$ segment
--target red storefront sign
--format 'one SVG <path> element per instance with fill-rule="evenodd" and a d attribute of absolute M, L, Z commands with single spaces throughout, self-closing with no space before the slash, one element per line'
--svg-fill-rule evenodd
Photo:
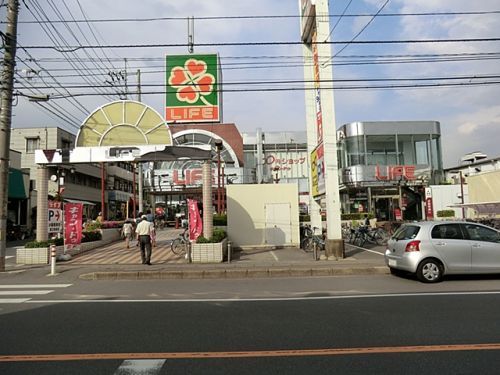
<path fill-rule="evenodd" d="M 80 244 L 82 239 L 82 221 L 83 203 L 66 203 L 64 206 L 64 213 L 65 245 L 72 246 Z"/>
<path fill-rule="evenodd" d="M 375 168 L 375 178 L 378 180 L 397 180 L 401 178 L 408 180 L 415 180 L 415 171 L 416 167 L 412 165 L 402 165 L 386 166 L 382 168 L 377 165 Z"/>

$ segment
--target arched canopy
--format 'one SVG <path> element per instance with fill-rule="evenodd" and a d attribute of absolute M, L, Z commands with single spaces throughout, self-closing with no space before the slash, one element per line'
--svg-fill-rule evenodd
<path fill-rule="evenodd" d="M 77 136 L 76 143 L 77 147 L 133 146 L 150 145 L 172 145 L 172 139 L 170 131 L 164 120 L 160 114 L 152 108 L 143 103 L 130 100 L 123 100 L 109 103 L 97 108 L 82 124 Z"/>

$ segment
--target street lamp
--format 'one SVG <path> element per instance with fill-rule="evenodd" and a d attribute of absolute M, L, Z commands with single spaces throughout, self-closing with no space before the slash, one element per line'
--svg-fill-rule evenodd
<path fill-rule="evenodd" d="M 462 214 L 462 218 L 464 219 L 466 218 L 465 207 L 463 206 L 464 204 L 464 189 L 463 174 L 462 170 L 452 170 L 451 173 L 457 173 L 459 174 L 460 182 L 461 196 L 461 200 L 462 208 L 461 206 Z"/>

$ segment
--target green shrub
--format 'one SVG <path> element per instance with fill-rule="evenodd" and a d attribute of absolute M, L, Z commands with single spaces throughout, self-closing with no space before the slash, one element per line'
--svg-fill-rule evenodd
<path fill-rule="evenodd" d="M 87 242 L 89 242 L 98 241 L 102 239 L 102 233 L 98 231 L 92 232 L 90 232 L 86 231 L 82 233 L 82 243 Z"/>
<path fill-rule="evenodd" d="M 220 226 L 227 226 L 227 215 L 225 214 L 215 214 L 213 217 L 213 225 Z"/>
<path fill-rule="evenodd" d="M 24 245 L 26 249 L 27 248 L 46 248 L 53 244 L 57 245 L 55 246 L 60 246 L 64 244 L 64 239 L 62 238 L 58 238 L 54 239 L 51 239 L 47 241 L 34 241 L 28 242 Z"/>
<path fill-rule="evenodd" d="M 223 229 L 217 228 L 213 230 L 213 235 L 211 238 L 207 239 L 207 238 L 203 236 L 199 236 L 196 241 L 196 243 L 217 243 L 222 242 L 223 239 L 227 237 L 226 233 Z"/>
<path fill-rule="evenodd" d="M 455 215 L 455 211 L 451 209 L 447 210 L 441 210 L 437 211 L 437 217 L 454 217 Z"/>
<path fill-rule="evenodd" d="M 306 214 L 302 215 L 299 215 L 299 221 L 302 222 L 309 222 L 310 220 L 310 215 Z"/>
<path fill-rule="evenodd" d="M 96 221 L 94 221 L 87 223 L 85 226 L 85 231 L 89 232 L 94 231 L 101 229 L 102 225 L 101 223 Z"/>

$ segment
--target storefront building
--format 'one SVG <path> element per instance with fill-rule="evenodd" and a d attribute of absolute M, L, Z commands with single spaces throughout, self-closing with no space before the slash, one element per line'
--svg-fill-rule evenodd
<path fill-rule="evenodd" d="M 439 121 L 397 121 L 393 122 L 354 122 L 343 125 L 338 131 L 337 136 L 339 146 L 340 190 L 343 213 L 371 212 L 380 220 L 417 220 L 425 218 L 424 206 L 425 198 L 425 187 L 442 181 L 443 175 Z"/>

